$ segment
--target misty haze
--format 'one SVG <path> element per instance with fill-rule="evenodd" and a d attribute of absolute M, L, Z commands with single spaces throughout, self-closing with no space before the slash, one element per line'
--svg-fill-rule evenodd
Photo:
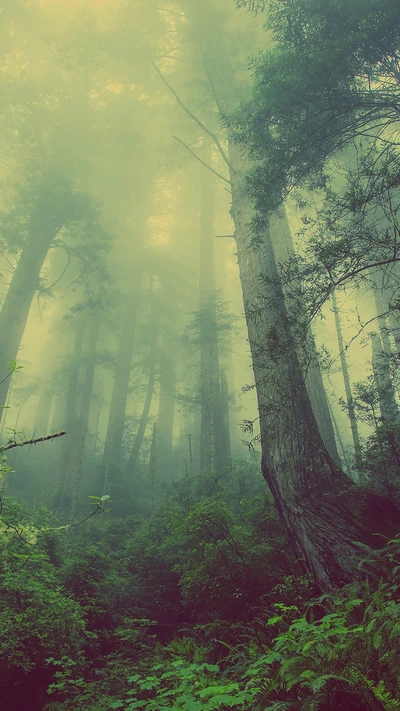
<path fill-rule="evenodd" d="M 0 0 L 0 245 L 0 682 L 0 709 L 7 711 L 164 711 L 284 711 L 395 711 L 400 708 L 400 241 L 400 16 L 397 0 Z"/>

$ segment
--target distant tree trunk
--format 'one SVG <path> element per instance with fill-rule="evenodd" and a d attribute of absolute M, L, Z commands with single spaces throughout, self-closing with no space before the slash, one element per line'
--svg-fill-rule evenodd
<path fill-rule="evenodd" d="M 350 473 L 349 472 L 351 468 L 351 463 L 345 449 L 336 419 L 329 401 L 328 401 L 331 418 L 332 423 L 334 428 L 336 441 L 338 442 L 339 447 L 341 454 L 341 459 L 346 469 L 346 473 Z"/>
<path fill-rule="evenodd" d="M 127 296 L 119 340 L 119 346 L 117 354 L 112 395 L 107 432 L 103 457 L 103 467 L 107 479 L 110 468 L 119 469 L 121 465 L 122 446 L 126 412 L 126 406 L 132 362 L 138 304 L 138 290 L 136 289 Z"/>
<path fill-rule="evenodd" d="M 77 202 L 71 184 L 58 175 L 49 171 L 43 175 L 37 187 L 33 207 L 28 217 L 27 233 L 0 315 L 0 330 L 1 366 L 5 366 L 9 360 L 16 360 L 28 318 L 33 297 L 39 286 L 40 273 L 50 247 L 53 241 L 69 219 L 84 219 L 85 208 Z M 5 404 L 10 383 L 9 377 L 0 386 L 0 407 Z"/>
<path fill-rule="evenodd" d="M 69 371 L 68 385 L 65 406 L 63 427 L 67 428 L 75 421 L 79 410 L 78 405 L 79 398 L 78 393 L 79 378 L 82 359 L 83 344 L 87 325 L 87 313 L 79 313 L 76 318 L 74 345 Z"/>
<path fill-rule="evenodd" d="M 87 313 L 79 313 L 76 318 L 74 345 L 69 371 L 69 375 L 63 422 L 62 427 L 66 430 L 67 434 L 63 443 L 63 448 L 60 472 L 59 490 L 57 497 L 61 509 L 64 505 L 65 496 L 69 497 L 71 493 L 72 480 L 75 457 L 78 445 L 80 427 L 78 413 L 79 389 L 78 389 L 84 339 L 87 322 Z"/>
<path fill-rule="evenodd" d="M 221 353 L 219 358 L 220 372 L 221 402 L 223 423 L 222 428 L 223 448 L 224 452 L 223 456 L 224 468 L 231 465 L 231 434 L 239 428 L 239 422 L 235 423 L 235 412 L 231 413 L 231 399 L 235 392 L 234 379 L 234 364 L 232 354 L 233 345 L 232 336 L 232 332 L 228 331 L 225 335 L 227 340 L 227 353 Z M 219 284 L 222 294 L 223 300 L 229 303 L 230 308 L 232 308 L 230 291 L 227 270 L 227 261 L 231 254 L 227 248 L 231 240 L 222 238 L 218 240 L 216 255 L 219 260 Z"/>
<path fill-rule="evenodd" d="M 344 343 L 343 339 L 339 312 L 335 293 L 333 290 L 332 295 L 332 300 L 339 354 L 343 379 L 344 383 L 348 415 L 351 429 L 355 455 L 356 466 L 359 470 L 361 459 L 361 448 L 359 436 L 358 427 L 355 411 L 346 356 Z"/>
<path fill-rule="evenodd" d="M 246 165 L 238 148 L 230 144 L 230 161 L 236 170 L 231 170 L 232 206 L 239 265 L 258 401 L 262 450 L 262 470 L 295 551 L 304 568 L 312 574 L 321 588 L 330 590 L 332 586 L 353 580 L 360 575 L 358 564 L 368 551 L 374 540 L 361 515 L 357 515 L 348 504 L 351 497 L 339 495 L 353 485 L 351 480 L 338 468 L 326 449 L 320 435 L 305 385 L 303 375 L 292 338 L 282 290 L 279 281 L 270 236 L 267 230 L 261 235 L 258 248 L 253 245 L 252 221 L 254 213 L 245 180 Z M 368 521 L 372 529 L 377 521 Z"/>
<path fill-rule="evenodd" d="M 17 360 L 18 352 L 25 329 L 34 295 L 39 286 L 39 278 L 41 270 L 51 244 L 56 235 L 61 230 L 63 223 L 55 225 L 49 223 L 43 231 L 33 226 L 28 238 L 23 248 L 12 278 L 0 315 L 1 359 L 3 370 L 10 360 Z M 0 406 L 5 406 L 10 382 L 10 377 L 0 384 Z M 0 408 L 0 419 L 4 410 Z"/>
<path fill-rule="evenodd" d="M 109 414 L 107 431 L 102 461 L 102 468 L 104 476 L 103 487 L 105 492 L 109 490 L 109 474 L 111 473 L 113 477 L 122 471 L 122 447 L 126 416 L 126 409 L 135 338 L 136 325 L 141 294 L 141 286 L 143 271 L 143 265 L 142 261 L 145 242 L 145 235 L 149 204 L 151 195 L 152 179 L 143 177 L 142 185 L 136 196 L 137 200 L 136 215 L 136 225 L 132 235 L 132 241 L 129 247 L 129 251 L 126 276 L 129 278 L 130 288 L 125 301 L 119 335 L 119 342 L 116 360 L 113 386 Z"/>
<path fill-rule="evenodd" d="M 201 217 L 200 240 L 200 378 L 201 425 L 200 462 L 201 473 L 214 469 L 219 471 L 223 468 L 224 456 L 222 449 L 222 442 L 221 429 L 223 425 L 220 414 L 221 402 L 216 301 L 214 238 L 214 181 L 208 169 L 201 168 Z M 211 161 L 211 151 L 207 150 L 207 159 Z"/>
<path fill-rule="evenodd" d="M 378 285 L 373 289 L 373 292 L 376 308 L 381 339 L 384 353 L 389 357 L 392 355 L 392 350 L 390 342 L 389 331 L 386 320 L 386 318 L 384 315 L 385 309 L 382 298 L 380 289 Z"/>
<path fill-rule="evenodd" d="M 307 389 L 319 430 L 327 450 L 337 465 L 341 466 L 340 458 L 338 453 L 334 430 L 329 409 L 329 405 L 318 359 L 314 336 L 310 327 L 308 327 L 302 339 L 301 347 L 303 351 L 300 357 L 300 361 L 305 360 L 304 368 L 306 373 L 305 378 Z M 277 219 L 274 215 L 271 219 L 271 234 L 273 238 L 273 246 L 275 257 L 278 263 L 284 263 L 295 254 L 295 250 L 290 228 L 284 208 L 282 208 L 283 216 Z M 297 312 L 292 314 L 294 318 L 300 319 L 299 308 L 301 311 L 301 293 L 302 285 L 298 283 L 298 288 L 294 289 L 293 282 L 290 286 L 290 293 L 296 292 L 293 305 L 290 299 L 286 301 L 285 287 L 283 288 L 287 309 Z"/>
<path fill-rule="evenodd" d="M 375 383 L 379 399 L 379 404 L 382 423 L 390 429 L 395 424 L 399 422 L 399 411 L 390 372 L 389 357 L 383 348 L 381 339 L 377 333 L 372 337 L 372 365 Z"/>
<path fill-rule="evenodd" d="M 95 371 L 97 360 L 97 348 L 100 329 L 100 315 L 95 313 L 90 315 L 90 320 L 88 344 L 87 352 L 85 360 L 86 372 L 82 392 L 82 399 L 80 411 L 80 419 L 82 430 L 82 436 L 85 440 L 89 429 L 89 418 L 93 392 L 93 387 Z"/>
<path fill-rule="evenodd" d="M 151 404 L 153 398 L 155 382 L 157 358 L 157 325 L 153 323 L 150 345 L 149 360 L 149 374 L 145 400 L 138 428 L 130 455 L 126 465 L 126 471 L 130 476 L 134 476 L 137 472 L 137 465 L 144 438 L 145 433 L 148 422 Z"/>
<path fill-rule="evenodd" d="M 156 460 L 157 480 L 161 481 L 165 481 L 169 479 L 173 472 L 173 438 L 175 407 L 176 385 L 176 345 L 173 338 L 170 333 L 164 335 L 162 343 L 162 354 L 160 368 L 160 391 L 157 421 L 157 453 Z"/>
<path fill-rule="evenodd" d="M 200 438 L 200 466 L 201 472 L 211 471 L 213 462 L 213 382 L 217 366 L 216 361 L 217 356 L 215 298 L 214 238 L 213 195 L 213 180 L 206 169 L 201 169 L 200 242 L 200 405 L 201 415 Z M 211 152 L 207 150 L 207 157 L 210 158 Z"/>
<path fill-rule="evenodd" d="M 35 424 L 36 429 L 40 436 L 47 434 L 49 431 L 49 422 L 54 392 L 52 387 L 48 383 L 44 383 L 40 395 L 36 413 Z"/>
<path fill-rule="evenodd" d="M 231 454 L 230 427 L 229 416 L 230 418 L 229 407 L 229 393 L 227 377 L 223 367 L 220 370 L 220 378 L 221 384 L 220 389 L 221 397 L 220 395 L 221 405 L 221 446 L 222 460 L 221 464 L 224 470 L 231 466 L 232 459 Z"/>

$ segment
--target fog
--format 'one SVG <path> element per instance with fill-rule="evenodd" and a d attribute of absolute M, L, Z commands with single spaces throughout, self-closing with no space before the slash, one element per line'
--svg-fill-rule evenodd
<path fill-rule="evenodd" d="M 52 501 L 55 496 L 61 509 L 77 485 L 80 503 L 90 494 L 114 493 L 118 501 L 155 475 L 160 487 L 201 469 L 202 428 L 207 417 L 211 468 L 217 469 L 215 446 L 218 422 L 224 422 L 227 463 L 258 456 L 258 415 L 230 209 L 231 198 L 227 161 L 227 129 L 222 117 L 247 97 L 251 84 L 250 59 L 266 42 L 261 19 L 235 8 L 230 0 L 220 0 L 212 18 L 189 2 L 93 0 L 42 0 L 28 5 L 8 3 L 1 10 L 2 31 L 1 86 L 2 93 L 1 176 L 2 303 L 20 262 L 27 259 L 16 296 L 10 299 L 14 314 L 10 338 L 18 352 L 4 349 L 2 365 L 9 388 L 1 426 L 3 440 L 24 440 L 65 430 L 67 434 L 40 449 L 13 451 L 8 458 L 15 471 L 9 478 L 10 492 Z M 339 295 L 343 334 L 352 380 L 360 380 L 370 372 L 370 349 L 366 324 L 374 313 L 371 298 L 355 289 Z M 314 325 L 318 347 L 326 347 L 334 363 L 324 373 L 325 385 L 344 445 L 351 450 L 349 421 L 338 400 L 345 397 L 332 305 L 328 303 Z M 220 410 L 217 415 L 202 394 L 202 381 L 216 378 Z M 288 203 L 288 212 L 293 240 L 297 244 L 301 213 Z M 242 421 L 254 421 L 254 433 L 243 432 Z M 15 358 L 18 368 L 10 377 L 6 363 Z"/>

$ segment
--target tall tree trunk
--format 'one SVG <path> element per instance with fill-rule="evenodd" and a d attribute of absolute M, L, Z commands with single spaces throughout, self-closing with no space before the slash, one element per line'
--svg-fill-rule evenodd
<path fill-rule="evenodd" d="M 386 318 L 383 314 L 385 313 L 385 309 L 381 293 L 382 286 L 377 286 L 373 288 L 373 292 L 378 320 L 380 335 L 383 347 L 383 351 L 388 357 L 392 356 L 392 350 L 390 342 L 389 330 L 387 325 Z"/>
<path fill-rule="evenodd" d="M 38 232 L 33 228 L 23 248 L 12 278 L 0 315 L 1 359 L 1 363 L 3 370 L 10 360 L 17 360 L 18 352 L 25 329 L 34 295 L 39 286 L 39 278 L 42 267 L 53 239 L 62 226 L 62 225 Z M 6 378 L 0 385 L 0 419 L 3 411 L 1 407 L 5 406 L 11 378 Z"/>
<path fill-rule="evenodd" d="M 169 480 L 173 473 L 173 438 L 175 407 L 176 385 L 176 346 L 173 336 L 169 333 L 164 335 L 162 343 L 162 354 L 160 372 L 160 391 L 158 412 L 157 419 L 157 442 L 156 473 L 158 481 L 165 481 Z"/>
<path fill-rule="evenodd" d="M 337 338 L 338 347 L 345 390 L 346 401 L 349 420 L 351 429 L 354 448 L 356 465 L 357 471 L 360 467 L 361 457 L 361 448 L 359 436 L 358 427 L 355 411 L 346 356 L 344 343 L 342 333 L 340 318 L 335 292 L 333 290 L 332 295 L 332 302 Z"/>
<path fill-rule="evenodd" d="M 201 472 L 211 471 L 213 463 L 213 381 L 215 377 L 217 350 L 216 337 L 215 288 L 213 210 L 213 180 L 206 169 L 201 168 L 200 244 L 200 385 L 200 406 L 201 414 L 200 437 L 200 466 Z M 210 159 L 211 153 L 208 149 L 206 158 Z"/>
<path fill-rule="evenodd" d="M 222 449 L 221 429 L 223 425 L 220 414 L 221 405 L 216 298 L 214 239 L 214 181 L 207 169 L 201 168 L 201 215 L 200 238 L 200 355 L 201 359 L 200 372 L 201 429 L 200 458 L 200 468 L 203 473 L 214 469 L 219 472 L 223 468 L 224 456 Z M 206 159 L 211 161 L 211 152 L 208 148 Z"/>
<path fill-rule="evenodd" d="M 245 181 L 246 166 L 238 148 L 231 144 L 230 151 L 232 193 L 232 216 L 234 221 L 241 281 L 258 401 L 262 450 L 262 470 L 295 551 L 304 568 L 311 573 L 322 589 L 329 589 L 334 585 L 353 580 L 359 575 L 358 564 L 368 551 L 374 540 L 364 522 L 348 506 L 349 497 L 340 496 L 340 492 L 346 491 L 353 483 L 335 464 L 326 449 L 320 435 L 305 385 L 303 375 L 290 331 L 290 325 L 278 276 L 271 240 L 268 231 L 261 235 L 257 246 L 254 245 L 252 223 L 254 212 Z"/>
<path fill-rule="evenodd" d="M 53 401 L 53 388 L 48 383 L 44 383 L 40 395 L 36 413 L 35 423 L 36 429 L 40 436 L 47 434 L 49 431 L 49 422 L 51 409 Z"/>
<path fill-rule="evenodd" d="M 141 450 L 147 425 L 154 392 L 157 358 L 157 326 L 153 322 L 152 329 L 149 357 L 149 374 L 145 400 L 138 428 L 130 455 L 126 465 L 126 471 L 131 476 L 136 475 L 139 455 Z"/>
<path fill-rule="evenodd" d="M 323 381 L 314 337 L 311 327 L 308 327 L 301 344 L 302 351 L 299 362 L 305 361 L 304 365 L 306 386 L 320 433 L 328 451 L 337 466 L 341 466 L 340 458 L 338 453 L 334 430 L 329 408 L 328 399 Z M 283 215 L 278 219 L 271 217 L 271 234 L 273 238 L 273 247 L 276 261 L 283 264 L 295 254 L 295 250 L 290 228 L 284 208 L 282 208 Z M 302 284 L 293 285 L 293 280 L 290 285 L 290 292 L 294 297 L 292 305 L 290 297 L 286 302 L 285 288 L 283 288 L 287 308 L 290 314 L 296 319 L 300 318 L 302 296 L 301 294 Z"/>
<path fill-rule="evenodd" d="M 111 468 L 119 469 L 121 465 L 123 434 L 125 423 L 127 398 L 133 353 L 138 305 L 138 289 L 135 289 L 127 296 L 119 340 L 119 346 L 117 354 L 113 387 L 105 445 L 103 456 L 103 465 L 106 479 Z"/>
<path fill-rule="evenodd" d="M 69 467 L 70 471 L 70 477 L 73 485 L 72 490 L 72 497 L 70 513 L 70 525 L 73 521 L 76 513 L 81 484 L 82 472 L 85 455 L 85 448 L 89 426 L 89 418 L 93 387 L 94 376 L 97 357 L 97 344 L 100 326 L 100 320 L 98 314 L 90 314 L 90 320 L 88 346 L 85 361 L 86 370 L 83 385 L 80 413 L 76 420 L 77 428 L 74 447 L 70 457 Z"/>
<path fill-rule="evenodd" d="M 84 339 L 87 322 L 87 313 L 79 313 L 76 318 L 76 326 L 73 351 L 69 371 L 69 375 L 63 422 L 63 428 L 66 430 L 67 434 L 63 443 L 63 448 L 60 472 L 59 488 L 57 498 L 59 501 L 60 508 L 63 508 L 66 496 L 68 499 L 72 492 L 72 479 L 74 471 L 75 454 L 78 446 L 80 426 L 78 413 L 79 411 L 79 379 L 82 357 Z"/>
<path fill-rule="evenodd" d="M 230 427 L 229 397 L 228 380 L 225 371 L 222 367 L 220 370 L 220 378 L 221 384 L 220 388 L 221 396 L 221 415 L 220 413 L 221 421 L 221 444 L 222 460 L 221 464 L 224 470 L 231 466 L 232 459 L 231 452 Z"/>
<path fill-rule="evenodd" d="M 141 284 L 143 268 L 142 260 L 145 242 L 145 232 L 147 220 L 147 212 L 151 195 L 151 179 L 143 176 L 143 183 L 137 194 L 136 225 L 132 235 L 132 242 L 129 246 L 131 262 L 128 267 L 128 272 L 130 288 L 125 301 L 119 336 L 119 341 L 107 430 L 102 462 L 102 466 L 104 477 L 104 492 L 108 492 L 110 472 L 116 473 L 121 472 L 123 436 L 126 416 L 126 409 L 135 338 L 136 325 L 139 303 L 141 295 Z"/>
<path fill-rule="evenodd" d="M 393 428 L 393 425 L 399 422 L 399 411 L 390 372 L 390 363 L 388 354 L 384 350 L 381 339 L 377 333 L 372 337 L 372 365 L 375 383 L 379 399 L 379 404 L 382 422 L 388 429 Z"/>
<path fill-rule="evenodd" d="M 100 328 L 100 315 L 95 313 L 90 315 L 90 320 L 88 344 L 85 362 L 86 370 L 82 393 L 82 399 L 80 411 L 80 419 L 82 430 L 82 436 L 86 438 L 89 428 L 89 418 L 93 392 L 93 387 L 95 371 L 97 360 L 97 350 Z"/>

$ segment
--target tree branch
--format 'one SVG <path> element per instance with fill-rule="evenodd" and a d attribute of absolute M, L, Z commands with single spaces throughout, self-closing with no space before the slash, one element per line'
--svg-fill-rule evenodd
<path fill-rule="evenodd" d="M 38 438 L 33 438 L 20 442 L 13 441 L 6 444 L 7 445 L 0 446 L 0 452 L 6 451 L 16 447 L 21 447 L 34 444 L 45 441 L 51 440 L 65 435 L 66 431 L 65 430 Z"/>
<path fill-rule="evenodd" d="M 174 139 L 186 148 L 189 152 L 193 156 L 202 164 L 218 177 L 228 184 L 230 184 L 230 183 L 229 179 L 225 178 L 223 175 L 216 171 L 199 157 L 198 155 L 191 150 L 189 146 L 188 146 L 180 139 L 175 136 L 173 136 Z"/>
<path fill-rule="evenodd" d="M 228 158 L 217 136 L 194 114 L 190 110 L 181 100 L 177 93 L 168 82 L 165 78 L 162 73 L 158 68 L 154 62 L 153 65 L 162 80 L 169 90 L 173 95 L 178 103 L 181 107 L 198 125 L 205 133 L 210 136 L 217 146 L 221 156 L 232 172 L 236 172 L 235 171 Z"/>

